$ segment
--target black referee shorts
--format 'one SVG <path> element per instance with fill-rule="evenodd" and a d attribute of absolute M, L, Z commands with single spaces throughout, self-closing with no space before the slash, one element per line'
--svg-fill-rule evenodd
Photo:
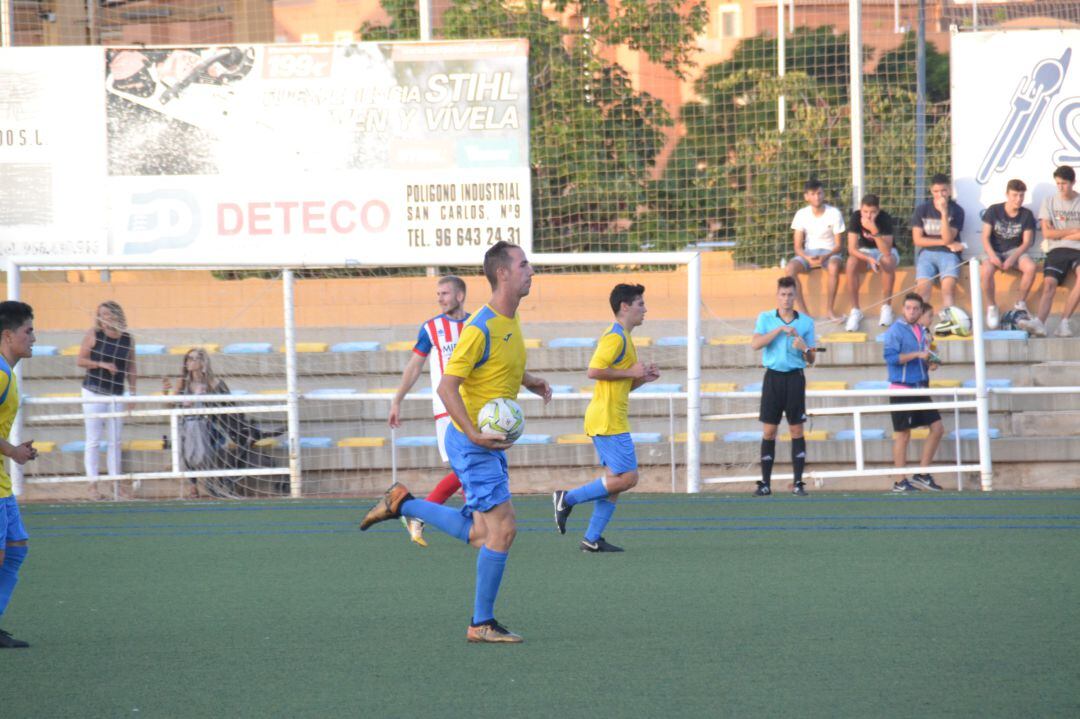
<path fill-rule="evenodd" d="M 799 369 L 783 372 L 768 369 L 763 380 L 759 420 L 764 424 L 779 425 L 782 417 L 786 415 L 788 426 L 802 424 L 806 421 L 805 396 L 806 382 L 803 370 Z"/>

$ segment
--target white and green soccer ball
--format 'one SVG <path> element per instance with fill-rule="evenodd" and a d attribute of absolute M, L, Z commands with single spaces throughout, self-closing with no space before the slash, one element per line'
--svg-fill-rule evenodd
<path fill-rule="evenodd" d="M 514 442 L 522 435 L 525 425 L 525 419 L 522 409 L 513 399 L 505 398 L 497 398 L 486 403 L 481 409 L 477 418 L 477 428 L 481 432 L 504 434 L 509 441 Z"/>

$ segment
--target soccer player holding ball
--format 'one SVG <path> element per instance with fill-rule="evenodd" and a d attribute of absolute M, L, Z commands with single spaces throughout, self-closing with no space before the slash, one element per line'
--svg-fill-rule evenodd
<path fill-rule="evenodd" d="M 479 549 L 473 616 L 467 631 L 467 641 L 490 643 L 519 643 L 523 639 L 494 620 L 494 606 L 516 530 L 515 515 L 509 488 L 505 450 L 513 445 L 504 434 L 481 433 L 475 424 L 480 409 L 491 400 L 516 396 L 521 386 L 549 401 L 552 391 L 548 382 L 525 371 L 525 346 L 517 312 L 521 299 L 530 293 L 533 270 L 522 248 L 506 242 L 498 242 L 485 253 L 484 272 L 492 288 L 491 300 L 468 320 L 437 389 L 454 424 L 447 429 L 445 442 L 449 460 L 465 491 L 466 503 L 461 510 L 414 498 L 402 484 L 394 483 L 360 523 L 361 531 L 383 520 L 400 517 L 417 518 Z"/>
<path fill-rule="evenodd" d="M 554 491 L 553 498 L 556 525 L 560 534 L 565 534 L 567 520 L 574 505 L 594 501 L 593 513 L 580 546 L 582 551 L 591 553 L 622 552 L 623 548 L 607 543 L 602 534 L 614 513 L 619 494 L 633 488 L 638 482 L 637 462 L 628 419 L 629 393 L 643 384 L 657 380 L 660 375 L 656 365 L 639 363 L 631 332 L 643 323 L 646 312 L 643 285 L 617 284 L 609 298 L 616 320 L 603 334 L 589 364 L 587 376 L 597 382 L 585 415 L 585 433 L 591 436 L 601 462 L 606 470 L 605 475 L 575 489 Z"/>

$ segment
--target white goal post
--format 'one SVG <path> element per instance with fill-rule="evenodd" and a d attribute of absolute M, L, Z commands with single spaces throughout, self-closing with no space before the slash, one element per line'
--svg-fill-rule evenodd
<path fill-rule="evenodd" d="M 301 398 L 297 374 L 297 350 L 294 291 L 295 273 L 300 270 L 383 267 L 390 265 L 349 258 L 317 258 L 301 263 L 291 259 L 266 257 L 245 262 L 201 262 L 167 263 L 147 257 L 116 256 L 107 257 L 25 256 L 7 258 L 7 299 L 17 300 L 22 297 L 22 272 L 52 270 L 188 270 L 217 271 L 272 270 L 281 272 L 283 295 L 282 319 L 286 380 L 285 404 L 273 404 L 282 397 L 229 398 L 240 403 L 240 410 L 200 409 L 201 414 L 225 411 L 285 411 L 287 419 L 288 453 L 288 470 L 246 469 L 229 470 L 231 475 L 288 474 L 290 497 L 304 496 L 300 446 L 299 406 Z M 686 338 L 701 337 L 701 259 L 698 251 L 649 253 L 535 253 L 528 257 L 535 266 L 586 266 L 667 265 L 686 267 Z M 686 391 L 678 395 L 686 400 L 686 492 L 700 492 L 700 410 L 701 342 L 686 341 Z M 179 416 L 194 412 L 184 407 L 195 401 L 213 399 L 198 396 L 174 397 L 128 397 L 124 401 L 132 406 L 117 411 L 114 416 L 133 417 L 168 416 L 174 432 Z M 206 473 L 183 471 L 179 467 L 177 446 L 173 445 L 172 471 L 104 476 L 100 480 L 178 479 L 199 477 Z M 73 400 L 31 397 L 23 401 L 29 404 L 80 404 Z M 22 467 L 12 462 L 12 477 L 16 494 L 23 492 Z M 18 442 L 23 433 L 23 415 L 20 411 L 12 428 L 12 441 Z M 407 261 L 393 263 L 393 267 L 427 267 L 431 262 Z M 51 477 L 44 482 L 86 481 L 82 478 Z M 16 378 L 21 379 L 22 362 L 15 367 Z M 57 415 L 57 420 L 69 420 L 74 414 Z M 150 407 L 151 403 L 166 406 L 158 409 Z"/>

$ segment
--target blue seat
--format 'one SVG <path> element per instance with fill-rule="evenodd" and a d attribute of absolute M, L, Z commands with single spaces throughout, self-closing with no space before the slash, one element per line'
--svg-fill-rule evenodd
<path fill-rule="evenodd" d="M 659 443 L 663 437 L 660 433 L 648 432 L 638 432 L 634 433 L 631 433 L 631 439 L 636 444 L 648 444 Z"/>
<path fill-rule="evenodd" d="M 762 382 L 755 382 L 747 384 L 742 387 L 742 391 L 753 392 L 760 392 L 762 389 Z"/>
<path fill-rule="evenodd" d="M 688 338 L 685 336 L 671 336 L 658 338 L 655 343 L 656 346 L 667 347 L 686 347 L 688 344 Z M 699 344 L 704 344 L 706 338 L 702 337 L 699 337 Z"/>
<path fill-rule="evenodd" d="M 880 334 L 879 334 L 875 337 L 874 341 L 878 343 L 884 343 L 885 334 L 884 332 Z"/>
<path fill-rule="evenodd" d="M 954 430 L 948 434 L 947 439 L 955 440 L 958 433 L 961 440 L 978 440 L 978 428 L 962 428 L 959 430 Z M 997 439 L 1001 437 L 1001 431 L 997 428 L 988 428 L 988 435 L 990 439 Z"/>
<path fill-rule="evenodd" d="M 682 389 L 680 384 L 649 383 L 638 388 L 635 392 L 640 393 L 679 393 Z"/>
<path fill-rule="evenodd" d="M 551 385 L 551 387 L 553 394 L 560 394 L 573 393 L 576 391 L 571 385 L 559 384 Z"/>
<path fill-rule="evenodd" d="M 996 388 L 1007 388 L 1012 386 L 1012 380 L 1005 378 L 987 378 L 986 383 L 987 387 Z M 976 383 L 974 379 L 964 380 L 962 387 L 967 388 L 972 388 L 976 387 Z"/>
<path fill-rule="evenodd" d="M 888 389 L 890 384 L 888 381 L 882 380 L 866 380 L 855 383 L 852 389 L 861 390 L 877 390 Z"/>
<path fill-rule="evenodd" d="M 316 398 L 321 396 L 343 394 L 356 394 L 357 390 L 354 388 L 319 388 L 303 393 L 304 398 Z"/>
<path fill-rule="evenodd" d="M 1029 337 L 1028 333 L 1023 330 L 990 330 L 983 333 L 984 340 L 991 340 L 1026 341 Z"/>
<path fill-rule="evenodd" d="M 57 347 L 52 345 L 35 345 L 33 348 L 33 356 L 53 356 L 57 355 L 59 351 Z"/>
<path fill-rule="evenodd" d="M 334 446 L 332 438 L 327 437 L 301 437 L 299 440 L 299 444 L 300 448 L 305 448 L 309 449 L 318 448 L 330 448 Z"/>
<path fill-rule="evenodd" d="M 552 444 L 552 436 L 545 434 L 523 434 L 516 442 L 515 444 L 522 445 L 537 445 Z"/>
<path fill-rule="evenodd" d="M 333 344 L 329 349 L 330 352 L 346 353 L 357 352 L 369 352 L 378 351 L 381 346 L 379 342 L 373 341 L 351 341 Z"/>
<path fill-rule="evenodd" d="M 241 389 L 231 389 L 230 392 L 231 395 L 242 396 L 250 394 L 249 390 Z"/>
<path fill-rule="evenodd" d="M 885 439 L 885 429 L 869 428 L 861 430 L 861 436 L 863 440 L 880 440 Z M 834 436 L 834 439 L 847 441 L 854 440 L 856 435 L 853 429 L 839 430 Z"/>
<path fill-rule="evenodd" d="M 86 442 L 83 440 L 78 440 L 65 443 L 59 446 L 59 451 L 64 452 L 76 452 L 80 453 L 85 451 L 86 447 Z"/>
<path fill-rule="evenodd" d="M 733 431 L 725 434 L 723 438 L 725 442 L 760 442 L 763 436 L 762 431 Z"/>
<path fill-rule="evenodd" d="M 266 354 L 272 352 L 272 345 L 268 342 L 239 342 L 225 345 L 222 349 L 222 354 Z"/>
<path fill-rule="evenodd" d="M 428 384 L 418 389 L 414 388 L 412 393 L 423 395 L 432 395 L 434 391 L 430 384 Z"/>
<path fill-rule="evenodd" d="M 163 344 L 145 344 L 137 343 L 135 347 L 135 352 L 137 356 L 150 355 L 162 355 L 166 353 L 166 346 Z"/>
<path fill-rule="evenodd" d="M 596 344 L 596 339 L 589 337 L 567 337 L 563 338 L 557 338 L 548 342 L 548 348 L 593 348 Z"/>
<path fill-rule="evenodd" d="M 397 438 L 395 442 L 398 447 L 437 447 L 437 438 L 434 436 L 406 436 Z"/>

